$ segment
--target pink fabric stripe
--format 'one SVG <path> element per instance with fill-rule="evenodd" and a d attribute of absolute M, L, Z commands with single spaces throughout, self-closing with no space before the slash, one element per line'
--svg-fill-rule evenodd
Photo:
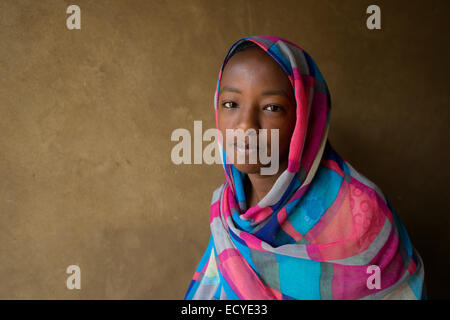
<path fill-rule="evenodd" d="M 355 178 L 351 177 L 350 181 L 352 185 L 353 185 L 367 194 L 372 198 L 376 200 L 377 203 L 379 208 L 389 220 L 392 224 L 393 220 L 393 216 L 392 213 L 384 201 L 378 194 L 375 190 L 364 184 Z"/>
<path fill-rule="evenodd" d="M 414 274 L 414 271 L 415 273 L 417 266 L 416 264 L 412 259 L 411 262 L 409 266 L 408 267 L 408 271 L 411 275 Z"/>
<path fill-rule="evenodd" d="M 214 219 L 215 218 L 220 218 L 220 199 L 217 201 L 212 205 L 211 204 L 210 215 L 210 224 Z"/>
<path fill-rule="evenodd" d="M 254 218 L 254 215 L 258 213 L 259 209 L 260 210 L 262 209 L 257 205 L 255 205 L 255 206 L 248 209 L 242 216 L 245 220 Z"/>
<path fill-rule="evenodd" d="M 309 88 L 308 89 L 312 87 L 314 90 L 314 85 L 316 80 L 315 79 L 315 78 L 310 75 L 306 74 L 301 74 L 301 78 L 304 84 L 305 88 Z"/>
<path fill-rule="evenodd" d="M 308 185 L 305 185 L 297 190 L 289 201 L 290 202 L 298 199 L 302 197 L 305 192 L 308 188 L 310 184 L 306 184 Z"/>
<path fill-rule="evenodd" d="M 262 246 L 262 240 L 261 240 L 255 236 L 249 233 L 242 231 L 239 235 L 240 238 L 245 242 L 248 247 L 254 249 L 267 252 L 267 250 L 263 249 Z"/>
<path fill-rule="evenodd" d="M 305 150 L 301 162 L 306 171 L 309 172 L 310 169 L 319 149 L 322 138 L 327 124 L 326 101 L 326 97 L 324 94 L 316 92 L 314 94 L 314 98 L 310 118 L 310 126 L 307 133 L 305 145 Z"/>
<path fill-rule="evenodd" d="M 287 233 L 290 236 L 297 241 L 304 237 L 295 229 L 287 218 L 287 216 L 286 207 L 283 207 L 279 212 L 277 216 L 278 221 L 283 231 Z"/>
<path fill-rule="evenodd" d="M 194 274 L 193 279 L 193 280 L 197 280 L 200 275 L 200 273 L 196 271 Z"/>
<path fill-rule="evenodd" d="M 288 78 L 292 86 L 293 88 L 295 84 L 295 83 L 293 75 L 288 75 Z"/>
<path fill-rule="evenodd" d="M 258 223 L 264 220 L 268 217 L 273 213 L 273 211 L 271 207 L 266 207 L 262 209 L 261 209 L 259 213 L 255 216 L 254 221 L 256 223 Z"/>
<path fill-rule="evenodd" d="M 298 172 L 299 168 L 300 168 L 300 164 L 298 160 L 293 160 L 289 159 L 288 162 L 288 166 L 287 171 L 288 171 L 293 173 Z"/>
<path fill-rule="evenodd" d="M 296 100 L 300 105 L 297 106 L 297 118 L 296 123 L 293 134 L 291 140 L 289 155 L 289 160 L 295 160 L 300 161 L 300 156 L 303 150 L 308 122 L 308 102 L 304 86 L 301 77 L 299 70 L 297 68 L 293 68 L 294 84 L 295 84 L 294 89 Z"/>
<path fill-rule="evenodd" d="M 241 299 L 250 300 L 271 300 L 276 298 L 272 293 L 261 281 L 251 267 L 240 254 L 238 250 L 234 249 L 227 249 L 218 255 L 220 263 L 218 267 L 222 275 L 235 294 Z"/>
<path fill-rule="evenodd" d="M 343 180 L 337 196 L 333 203 L 325 212 L 322 216 L 320 220 L 314 225 L 314 227 L 305 234 L 305 238 L 311 243 L 314 243 L 318 236 L 323 233 L 325 229 L 329 224 L 329 222 L 333 219 L 345 198 L 348 196 L 348 192 L 349 184 L 347 181 Z"/>
<path fill-rule="evenodd" d="M 257 223 L 262 221 L 272 214 L 273 212 L 272 208 L 270 207 L 261 208 L 257 205 L 248 210 L 247 212 L 242 215 L 246 219 L 253 219 L 253 222 Z"/>
<path fill-rule="evenodd" d="M 258 36 L 259 38 L 263 38 L 267 40 L 271 41 L 275 43 L 279 40 L 283 40 L 281 38 L 274 36 L 265 35 L 263 36 Z"/>
<path fill-rule="evenodd" d="M 222 204 L 223 208 L 222 210 L 223 216 L 223 218 L 226 222 L 226 218 L 231 217 L 231 212 L 230 208 L 232 205 L 233 207 L 233 203 L 232 202 L 230 207 L 230 200 L 230 199 L 233 200 L 234 199 L 230 186 L 228 185 L 225 190 L 224 192 Z"/>
<path fill-rule="evenodd" d="M 252 42 L 256 44 L 266 51 L 268 51 L 269 47 L 263 43 L 255 39 L 247 39 L 247 40 Z"/>
<path fill-rule="evenodd" d="M 324 259 L 322 259 L 320 252 L 318 249 L 318 246 L 316 245 L 307 244 L 306 246 L 306 250 L 308 254 L 308 255 L 312 260 L 319 261 L 324 261 Z"/>
<path fill-rule="evenodd" d="M 344 172 L 334 160 L 322 160 L 321 164 L 325 167 L 336 172 L 342 177 L 344 177 Z"/>
<path fill-rule="evenodd" d="M 333 280 L 332 284 L 333 294 L 333 298 L 338 299 L 358 299 L 366 296 L 386 289 L 398 282 L 407 270 L 404 266 L 400 252 L 398 249 L 399 239 L 392 228 L 389 237 L 382 249 L 376 255 L 369 265 L 375 265 L 379 267 L 381 272 L 381 289 L 369 289 L 367 286 L 367 279 L 371 276 L 367 272 L 367 265 L 361 266 L 350 266 L 335 264 L 333 270 Z"/>
<path fill-rule="evenodd" d="M 380 208 L 375 199 L 370 198 L 373 194 L 364 192 L 343 179 L 341 188 L 335 201 L 316 224 L 304 237 L 313 245 L 317 245 L 318 259 L 331 260 L 347 258 L 366 250 L 376 237 L 383 227 L 385 222 L 386 216 Z M 316 258 L 313 254 L 311 257 Z"/>

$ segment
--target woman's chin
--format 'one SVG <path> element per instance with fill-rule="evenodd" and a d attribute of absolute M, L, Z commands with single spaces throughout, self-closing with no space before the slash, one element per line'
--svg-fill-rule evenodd
<path fill-rule="evenodd" d="M 260 174 L 261 170 L 261 168 L 264 166 L 260 164 L 233 164 L 235 168 L 241 172 L 248 174 Z"/>

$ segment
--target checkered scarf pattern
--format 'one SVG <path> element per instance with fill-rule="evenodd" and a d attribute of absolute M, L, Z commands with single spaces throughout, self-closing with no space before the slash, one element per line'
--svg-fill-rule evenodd
<path fill-rule="evenodd" d="M 280 176 L 268 194 L 255 207 L 247 208 L 243 184 L 244 174 L 227 161 L 225 151 L 220 143 L 226 180 L 213 194 L 210 212 L 210 240 L 187 291 L 185 299 L 309 299 L 425 299 L 423 261 L 411 243 L 405 228 L 387 199 L 376 185 L 357 171 L 334 150 L 328 140 L 331 101 L 327 85 L 314 61 L 304 49 L 282 38 L 271 36 L 251 36 L 239 40 L 230 49 L 221 68 L 214 98 L 217 125 L 218 98 L 221 75 L 230 55 L 241 42 L 250 41 L 259 46 L 282 67 L 290 81 L 295 95 L 297 119 L 290 145 L 287 169 Z M 380 282 L 377 286 L 375 279 L 378 272 Z"/>

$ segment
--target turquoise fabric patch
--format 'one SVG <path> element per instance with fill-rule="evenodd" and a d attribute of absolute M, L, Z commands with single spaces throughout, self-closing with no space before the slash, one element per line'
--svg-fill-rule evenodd
<path fill-rule="evenodd" d="M 320 300 L 320 287 L 321 263 L 317 261 L 295 258 L 284 255 L 275 254 L 276 258 L 279 264 L 280 284 L 282 292 L 287 295 L 295 299 L 306 300 Z"/>
<path fill-rule="evenodd" d="M 303 235 L 313 228 L 328 208 L 332 205 L 336 198 L 342 183 L 343 179 L 338 173 L 323 166 L 319 166 L 319 168 L 314 179 L 300 202 L 297 202 L 295 206 L 290 209 L 299 211 L 294 214 L 288 214 L 289 220 L 295 229 L 299 231 Z"/>

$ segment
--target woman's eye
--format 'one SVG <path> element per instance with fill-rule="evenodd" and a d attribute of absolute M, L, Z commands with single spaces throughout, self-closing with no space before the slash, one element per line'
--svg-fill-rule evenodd
<path fill-rule="evenodd" d="M 236 103 L 232 102 L 225 102 L 221 105 L 223 105 L 223 107 L 229 109 L 234 108 L 236 107 Z"/>
<path fill-rule="evenodd" d="M 280 110 L 281 108 L 279 106 L 275 105 L 269 105 L 267 106 L 263 109 L 270 111 L 275 112 Z"/>

